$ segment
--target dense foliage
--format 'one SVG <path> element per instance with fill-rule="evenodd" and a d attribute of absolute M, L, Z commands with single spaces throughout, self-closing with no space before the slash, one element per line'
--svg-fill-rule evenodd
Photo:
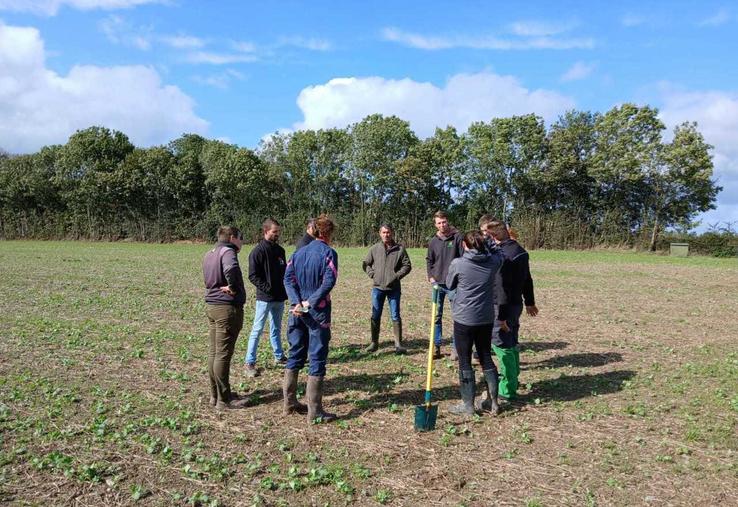
<path fill-rule="evenodd" d="M 372 115 L 344 129 L 306 130 L 271 136 L 255 151 L 189 134 L 160 147 L 136 148 L 123 133 L 96 126 L 73 134 L 65 145 L 47 146 L 36 153 L 16 156 L 0 153 L 0 234 L 5 238 L 75 238 L 162 241 L 197 238 L 211 239 L 218 224 L 234 223 L 256 238 L 262 218 L 272 215 L 284 224 L 287 242 L 301 234 L 305 218 L 326 210 L 338 220 L 338 243 L 360 245 L 374 241 L 378 224 L 387 220 L 395 225 L 399 236 L 408 246 L 421 246 L 432 232 L 431 215 L 436 209 L 448 209 L 457 227 L 470 228 L 484 211 L 507 219 L 520 231 L 528 247 L 583 248 L 599 245 L 639 245 L 657 248 L 663 230 L 677 226 L 687 227 L 697 214 L 712 208 L 720 188 L 713 180 L 711 149 L 693 123 L 681 124 L 665 140 L 665 128 L 653 107 L 625 104 L 602 114 L 570 110 L 547 129 L 542 119 L 533 114 L 473 123 L 464 134 L 451 127 L 437 130 L 431 138 L 419 139 L 404 119 Z"/>

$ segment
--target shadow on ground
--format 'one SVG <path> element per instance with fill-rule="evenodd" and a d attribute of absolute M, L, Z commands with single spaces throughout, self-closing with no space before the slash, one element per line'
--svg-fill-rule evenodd
<path fill-rule="evenodd" d="M 534 352 L 540 352 L 548 350 L 560 350 L 568 347 L 569 343 L 562 341 L 548 341 L 544 342 L 521 342 L 519 347 L 521 352 L 529 351 Z"/>
<path fill-rule="evenodd" d="M 603 373 L 572 376 L 562 375 L 555 379 L 542 380 L 533 384 L 531 391 L 527 394 L 519 397 L 520 401 L 524 403 L 531 402 L 538 398 L 543 402 L 554 401 L 572 401 L 592 396 L 617 392 L 623 389 L 623 382 L 635 378 L 636 372 L 629 370 L 617 370 Z"/>
<path fill-rule="evenodd" d="M 622 354 L 611 352 L 606 353 L 578 353 L 553 357 L 543 361 L 534 363 L 527 363 L 527 369 L 555 368 L 568 367 L 594 367 L 603 366 L 610 363 L 623 361 Z"/>

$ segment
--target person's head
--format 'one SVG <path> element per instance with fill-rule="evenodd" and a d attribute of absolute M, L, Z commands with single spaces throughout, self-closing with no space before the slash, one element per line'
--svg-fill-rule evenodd
<path fill-rule="evenodd" d="M 317 232 L 317 237 L 327 243 L 330 243 L 335 228 L 335 224 L 326 214 L 322 214 L 315 220 L 315 224 Z"/>
<path fill-rule="evenodd" d="M 314 218 L 308 218 L 305 223 L 306 231 L 306 233 L 316 238 L 318 234 L 316 224 L 316 219 Z"/>
<path fill-rule="evenodd" d="M 498 243 L 506 240 L 510 238 L 510 235 L 506 224 L 499 220 L 488 222 L 487 227 L 488 234 Z"/>
<path fill-rule="evenodd" d="M 379 230 L 379 234 L 381 239 L 383 243 L 387 245 L 391 245 L 394 241 L 394 230 L 391 224 L 385 223 L 380 226 Z"/>
<path fill-rule="evenodd" d="M 281 225 L 273 218 L 269 217 L 264 220 L 262 224 L 262 230 L 264 238 L 269 241 L 278 242 L 281 231 Z"/>
<path fill-rule="evenodd" d="M 451 227 L 448 220 L 448 215 L 443 211 L 438 210 L 434 215 L 434 224 L 438 232 L 442 234 L 447 235 L 450 231 Z"/>
<path fill-rule="evenodd" d="M 484 236 L 491 237 L 488 229 L 488 225 L 492 222 L 498 221 L 492 215 L 486 214 L 480 217 L 478 223 L 480 231 Z"/>
<path fill-rule="evenodd" d="M 466 250 L 470 250 L 472 249 L 481 252 L 485 251 L 484 241 L 484 237 L 479 230 L 470 230 L 464 234 L 463 240 L 463 244 Z"/>
<path fill-rule="evenodd" d="M 233 226 L 221 226 L 218 230 L 218 242 L 229 242 L 235 245 L 238 251 L 240 251 L 242 247 L 243 243 L 243 236 L 241 232 L 237 227 Z"/>

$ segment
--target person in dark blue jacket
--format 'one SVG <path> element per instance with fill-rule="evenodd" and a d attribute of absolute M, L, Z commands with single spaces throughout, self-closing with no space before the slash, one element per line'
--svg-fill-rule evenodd
<path fill-rule="evenodd" d="M 338 257 L 336 251 L 329 246 L 335 225 L 332 220 L 322 214 L 316 221 L 317 239 L 294 253 L 288 262 L 284 278 L 284 284 L 291 306 L 288 324 L 289 359 L 286 366 L 283 383 L 284 407 L 285 415 L 296 412 L 303 413 L 307 408 L 307 416 L 309 423 L 319 419 L 327 422 L 335 419 L 336 415 L 324 411 L 322 405 L 323 384 L 325 376 L 329 342 L 331 337 L 331 304 L 330 293 L 337 280 L 338 272 Z M 298 373 L 304 366 L 309 355 L 310 361 L 306 394 L 308 407 L 298 402 L 296 395 Z"/>

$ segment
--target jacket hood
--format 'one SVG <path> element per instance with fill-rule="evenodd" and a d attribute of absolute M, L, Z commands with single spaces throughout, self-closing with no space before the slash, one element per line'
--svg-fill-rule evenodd
<path fill-rule="evenodd" d="M 444 235 L 437 232 L 435 237 L 437 237 L 443 241 L 446 241 L 450 239 L 459 232 L 458 231 L 455 227 L 451 227 L 448 235 Z"/>
<path fill-rule="evenodd" d="M 475 249 L 469 249 L 464 252 L 462 257 L 470 260 L 474 262 L 480 263 L 485 261 L 489 258 L 489 254 L 485 252 L 480 253 Z"/>

